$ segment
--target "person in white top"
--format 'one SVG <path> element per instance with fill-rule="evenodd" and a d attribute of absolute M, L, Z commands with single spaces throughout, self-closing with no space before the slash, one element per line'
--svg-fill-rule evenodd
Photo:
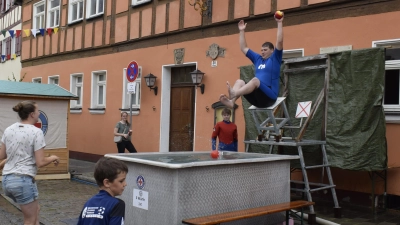
<path fill-rule="evenodd" d="M 19 204 L 24 216 L 24 225 L 39 225 L 39 210 L 37 185 L 34 178 L 37 172 L 37 168 L 43 167 L 52 163 L 57 166 L 59 162 L 59 157 L 54 155 L 45 156 L 44 147 L 46 146 L 44 136 L 42 130 L 33 125 L 37 122 L 40 114 L 37 103 L 31 101 L 23 101 L 14 106 L 13 110 L 18 113 L 21 121 L 17 122 L 6 128 L 0 142 L 0 161 L 6 159 L 3 171 L 2 187 L 5 194 Z"/>

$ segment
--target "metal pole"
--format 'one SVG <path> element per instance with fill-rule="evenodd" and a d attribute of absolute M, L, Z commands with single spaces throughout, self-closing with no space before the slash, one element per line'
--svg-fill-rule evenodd
<path fill-rule="evenodd" d="M 130 105 L 130 127 L 132 130 L 132 110 L 133 98 L 133 94 L 131 94 Z"/>

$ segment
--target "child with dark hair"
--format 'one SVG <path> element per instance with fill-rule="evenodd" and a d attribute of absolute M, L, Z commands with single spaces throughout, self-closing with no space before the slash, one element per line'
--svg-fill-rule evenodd
<path fill-rule="evenodd" d="M 218 150 L 229 151 L 238 151 L 237 143 L 238 143 L 237 131 L 237 127 L 234 123 L 230 121 L 231 114 L 231 110 L 227 108 L 224 108 L 221 113 L 223 118 L 223 121 L 217 123 L 214 128 L 213 130 L 212 137 L 212 150 L 216 150 L 216 138 L 218 137 L 219 141 L 218 148 Z"/>
<path fill-rule="evenodd" d="M 116 159 L 103 157 L 95 165 L 94 177 L 100 189 L 99 193 L 87 201 L 84 206 L 79 218 L 78 225 L 124 225 L 125 209 L 125 202 L 122 200 L 114 197 L 121 195 L 127 185 L 126 180 L 126 176 L 128 172 L 127 166 L 121 161 Z"/>

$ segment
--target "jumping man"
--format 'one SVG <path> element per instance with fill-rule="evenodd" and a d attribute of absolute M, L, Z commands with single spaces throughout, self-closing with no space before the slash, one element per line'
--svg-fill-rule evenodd
<path fill-rule="evenodd" d="M 275 18 L 277 25 L 277 34 L 276 49 L 271 42 L 265 42 L 261 48 L 261 55 L 256 53 L 247 47 L 245 36 L 245 29 L 247 24 L 242 20 L 238 23 L 240 48 L 245 55 L 251 60 L 255 67 L 255 77 L 247 83 L 242 80 L 238 79 L 232 88 L 227 81 L 227 85 L 229 96 L 222 94 L 220 96 L 220 101 L 229 108 L 233 108 L 236 100 L 241 96 L 244 96 L 249 103 L 257 107 L 262 108 L 268 107 L 274 104 L 279 94 L 279 88 L 280 68 L 282 60 L 283 44 L 283 27 L 282 23 L 284 18 L 279 19 Z"/>

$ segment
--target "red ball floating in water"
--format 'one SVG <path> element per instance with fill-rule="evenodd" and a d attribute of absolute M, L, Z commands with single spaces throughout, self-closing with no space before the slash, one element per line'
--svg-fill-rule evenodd
<path fill-rule="evenodd" d="M 215 159 L 219 157 L 219 152 L 217 150 L 213 150 L 212 152 L 211 150 L 211 157 Z"/>

